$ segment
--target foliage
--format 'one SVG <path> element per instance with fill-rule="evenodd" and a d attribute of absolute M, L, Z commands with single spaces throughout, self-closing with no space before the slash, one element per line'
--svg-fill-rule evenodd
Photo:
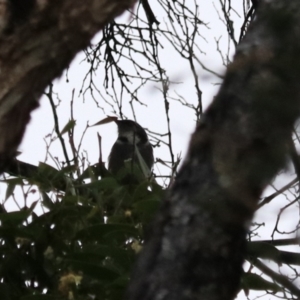
<path fill-rule="evenodd" d="M 1 207 L 0 222 L 1 259 L 0 270 L 0 299 L 89 299 L 101 299 L 118 300 L 123 298 L 136 255 L 142 249 L 146 229 L 159 206 L 168 187 L 176 177 L 180 156 L 174 149 L 172 135 L 172 115 L 169 108 L 175 103 L 190 111 L 195 125 L 201 117 L 204 108 L 198 70 L 198 66 L 217 77 L 222 78 L 216 71 L 207 68 L 200 59 L 201 49 L 198 44 L 202 29 L 210 26 L 199 18 L 199 6 L 196 0 L 191 6 L 184 1 L 157 0 L 158 5 L 163 13 L 164 26 L 157 21 L 145 7 L 139 4 L 127 23 L 117 20 L 106 26 L 99 40 L 85 50 L 85 62 L 89 67 L 78 93 L 85 100 L 90 96 L 103 112 L 112 112 L 122 118 L 136 115 L 137 107 L 145 105 L 139 96 L 140 90 L 147 84 L 157 84 L 162 101 L 167 130 L 157 132 L 147 131 L 156 150 L 160 148 L 166 148 L 169 154 L 162 159 L 157 159 L 156 164 L 165 167 L 163 175 L 156 177 L 156 181 L 146 181 L 136 185 L 124 185 L 110 175 L 104 165 L 101 150 L 97 164 L 89 164 L 87 155 L 81 148 L 83 138 L 89 125 L 84 130 L 78 143 L 75 138 L 77 123 L 73 114 L 74 91 L 71 100 L 71 112 L 69 120 L 60 128 L 62 122 L 58 113 L 60 101 L 56 101 L 55 86 L 51 85 L 45 95 L 51 106 L 54 122 L 54 128 L 46 145 L 47 158 L 53 158 L 51 163 L 47 160 L 37 167 L 16 161 L 11 164 L 3 181 L 7 185 L 6 196 Z M 300 264 L 300 255 L 286 250 L 283 246 L 297 245 L 297 240 L 290 236 L 286 240 L 274 235 L 286 233 L 278 228 L 281 215 L 289 208 L 298 209 L 298 177 L 260 200 L 259 211 L 275 199 L 283 196 L 288 203 L 281 206 L 271 239 L 261 240 L 258 235 L 265 224 L 261 222 L 254 223 L 248 236 L 248 256 L 241 288 L 247 296 L 254 290 L 280 297 L 291 298 L 300 294 L 292 283 L 298 276 L 297 268 Z M 189 67 L 194 87 L 192 100 L 177 93 L 160 56 L 161 49 L 167 45 L 172 48 Z M 255 14 L 256 2 L 243 1 L 244 15 L 240 32 L 237 36 L 232 16 L 234 9 L 230 1 L 220 1 L 220 14 L 223 18 L 228 32 L 229 45 L 235 47 L 244 36 L 248 26 Z M 266 261 L 272 261 L 278 267 L 287 266 L 294 274 L 290 279 L 268 267 Z M 216 39 L 216 51 L 221 53 L 222 63 L 226 67 L 230 62 L 230 53 L 222 53 L 218 39 Z M 62 158 L 55 158 L 49 147 L 57 141 L 61 148 Z M 20 210 L 11 212 L 6 211 L 6 203 L 15 200 Z M 290 161 L 299 171 L 299 159 L 295 152 Z M 102 69 L 102 91 L 99 86 L 100 79 L 95 74 Z M 29 204 L 26 202 L 31 195 L 39 199 Z M 298 223 L 290 230 L 294 236 L 298 227 Z M 18 188 L 24 193 L 20 196 L 15 192 Z M 295 143 L 299 140 L 295 127 Z M 38 205 L 44 211 L 37 214 Z M 64 142 L 67 136 L 69 143 Z M 129 66 L 123 63 L 129 61 Z"/>
<path fill-rule="evenodd" d="M 0 285 L 2 299 L 58 299 L 63 298 L 86 299 L 87 294 L 94 295 L 99 299 L 120 299 L 128 281 L 135 255 L 142 246 L 145 228 L 159 205 L 163 191 L 161 187 L 155 183 L 143 182 L 136 186 L 130 185 L 122 185 L 110 176 L 96 180 L 98 167 L 90 167 L 83 173 L 90 173 L 89 177 L 84 180 L 71 180 L 70 175 L 70 169 L 57 170 L 46 164 L 40 164 L 34 177 L 6 181 L 12 191 L 16 185 L 25 184 L 25 179 L 37 186 L 42 194 L 42 199 L 41 203 L 48 211 L 38 217 L 34 211 L 36 203 L 17 212 L 7 212 L 3 209 L 0 215 L 1 225 L 1 254 L 2 260 L 0 274 L 2 281 Z M 53 186 L 66 181 L 65 189 L 48 192 Z"/>

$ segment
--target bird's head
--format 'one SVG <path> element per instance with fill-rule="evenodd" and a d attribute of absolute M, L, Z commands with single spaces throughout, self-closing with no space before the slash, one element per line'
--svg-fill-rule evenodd
<path fill-rule="evenodd" d="M 118 128 L 118 139 L 120 142 L 127 143 L 134 145 L 147 143 L 148 141 L 148 137 L 144 129 L 137 123 L 133 121 L 129 120 L 116 120 L 115 123 L 117 124 Z"/>

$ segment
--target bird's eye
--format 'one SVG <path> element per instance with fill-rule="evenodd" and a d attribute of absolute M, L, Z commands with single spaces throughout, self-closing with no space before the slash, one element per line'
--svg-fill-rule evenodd
<path fill-rule="evenodd" d="M 120 137 L 117 139 L 124 143 L 128 143 L 128 138 L 126 137 Z"/>

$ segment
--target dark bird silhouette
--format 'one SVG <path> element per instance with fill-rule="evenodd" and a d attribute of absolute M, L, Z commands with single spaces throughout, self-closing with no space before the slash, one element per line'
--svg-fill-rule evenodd
<path fill-rule="evenodd" d="M 143 128 L 136 122 L 129 120 L 116 120 L 115 122 L 118 127 L 118 137 L 111 150 L 109 157 L 108 170 L 123 182 L 130 183 L 135 183 L 140 182 L 150 177 L 154 161 L 153 150 L 148 138 L 147 134 Z"/>

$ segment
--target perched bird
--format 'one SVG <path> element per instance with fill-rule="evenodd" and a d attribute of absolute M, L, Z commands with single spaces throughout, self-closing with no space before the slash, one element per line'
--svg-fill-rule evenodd
<path fill-rule="evenodd" d="M 124 182 L 139 182 L 150 177 L 154 161 L 153 150 L 145 130 L 136 122 L 129 120 L 114 120 L 118 127 L 118 137 L 112 148 L 109 156 L 108 169 L 112 174 L 120 177 L 126 181 Z"/>

